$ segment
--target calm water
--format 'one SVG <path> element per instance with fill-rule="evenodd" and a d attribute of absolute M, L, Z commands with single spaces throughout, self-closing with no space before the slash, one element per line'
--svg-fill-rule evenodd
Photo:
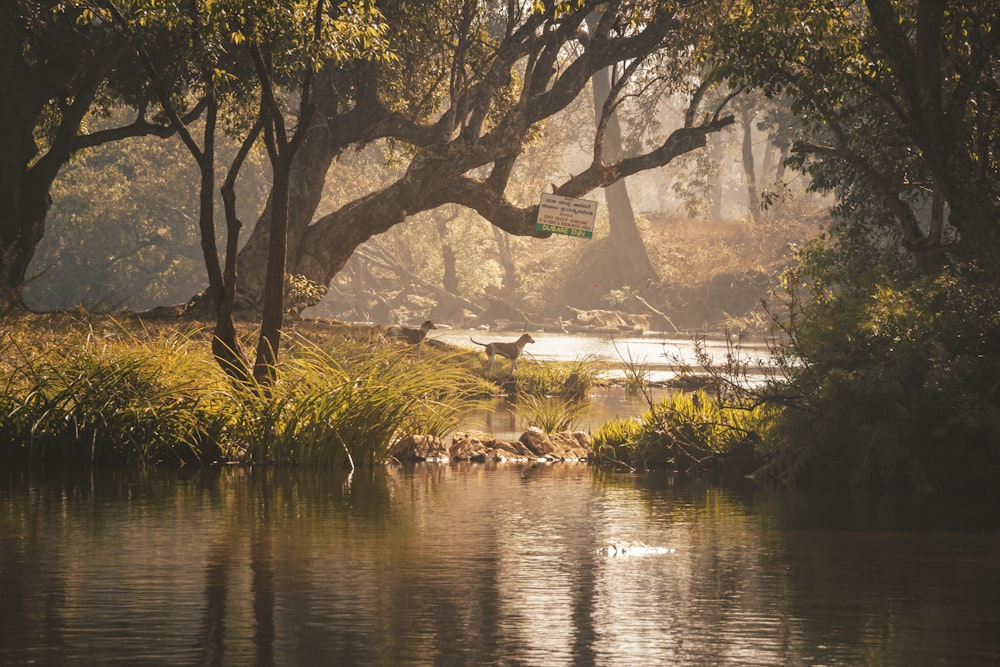
<path fill-rule="evenodd" d="M 671 379 L 679 365 L 687 365 L 697 368 L 694 340 L 658 335 L 637 336 L 629 334 L 617 335 L 589 333 L 568 334 L 530 331 L 535 342 L 525 346 L 522 354 L 540 361 L 555 361 L 570 362 L 590 358 L 608 365 L 609 376 L 619 375 L 623 365 L 646 368 L 651 380 L 660 381 Z M 767 346 L 760 343 L 748 343 L 732 348 L 723 339 L 702 340 L 702 349 L 714 363 L 723 363 L 729 353 L 754 367 L 758 361 L 767 360 Z M 483 350 L 470 341 L 470 337 L 482 342 L 517 340 L 521 332 L 494 332 L 458 329 L 442 329 L 431 331 L 428 337 L 454 345 Z M 509 361 L 497 357 L 496 362 L 499 368 L 509 369 Z"/>
<path fill-rule="evenodd" d="M 526 416 L 516 408 L 516 402 L 503 397 L 494 397 L 469 403 L 460 414 L 460 422 L 456 431 L 483 431 L 503 440 L 517 440 L 530 425 Z M 650 410 L 649 401 L 641 395 L 628 395 L 622 387 L 595 387 L 588 394 L 587 408 L 571 426 L 571 430 L 580 430 L 593 434 L 604 424 L 613 419 L 639 417 Z M 651 391 L 652 400 L 656 401 L 668 394 L 670 390 L 654 387 Z"/>
<path fill-rule="evenodd" d="M 1000 664 L 1000 533 L 965 513 L 952 518 L 843 498 L 820 501 L 786 494 L 673 483 L 667 477 L 604 474 L 583 464 L 519 465 L 423 464 L 366 474 L 262 471 L 238 468 L 192 472 L 118 472 L 66 478 L 6 475 L 0 485 L 0 664 L 91 665 L 855 665 Z M 676 549 L 664 555 L 611 558 L 596 552 L 603 543 L 625 540 Z"/>

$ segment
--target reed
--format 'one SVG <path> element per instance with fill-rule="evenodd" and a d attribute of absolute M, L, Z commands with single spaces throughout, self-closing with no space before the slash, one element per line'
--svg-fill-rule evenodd
<path fill-rule="evenodd" d="M 255 385 L 233 385 L 230 398 L 237 412 L 230 456 L 238 461 L 284 465 L 335 466 L 372 466 L 384 463 L 395 439 L 413 433 L 444 435 L 457 425 L 457 410 L 471 379 L 466 371 L 454 363 L 441 363 L 440 355 L 413 355 L 410 350 L 384 346 L 379 348 L 346 340 L 324 349 L 299 339 L 292 358 L 282 362 L 278 382 L 268 390 Z"/>
<path fill-rule="evenodd" d="M 589 402 L 585 400 L 568 399 L 557 396 L 542 396 L 527 394 L 516 397 L 513 407 L 516 416 L 528 427 L 534 426 L 547 433 L 555 433 L 575 429 L 588 412 L 590 407 Z"/>

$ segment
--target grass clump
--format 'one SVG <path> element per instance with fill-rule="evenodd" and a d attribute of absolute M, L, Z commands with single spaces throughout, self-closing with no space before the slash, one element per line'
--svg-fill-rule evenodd
<path fill-rule="evenodd" d="M 678 471 L 689 472 L 720 456 L 742 447 L 749 447 L 763 436 L 768 427 L 772 411 L 763 407 L 726 405 L 716 397 L 699 390 L 695 392 L 678 392 L 650 404 L 650 409 L 639 419 L 618 419 L 603 424 L 594 434 L 594 453 L 596 461 L 625 466 L 632 469 L 673 469 Z"/>
<path fill-rule="evenodd" d="M 574 430 L 589 411 L 589 402 L 573 399 L 527 394 L 516 398 L 513 406 L 515 414 L 527 427 L 536 427 L 547 433 L 553 433 Z"/>
<path fill-rule="evenodd" d="M 141 344 L 123 328 L 100 335 L 89 329 L 72 333 L 51 345 L 20 344 L 30 332 L 7 332 L 3 345 L 5 362 L 2 369 L 3 394 L 0 400 L 0 436 L 4 443 L 2 455 L 12 462 L 75 465 L 137 463 L 188 463 L 218 454 L 211 446 L 225 422 L 206 407 L 213 383 L 200 364 L 191 364 L 192 341 L 188 335 L 179 334 L 156 338 Z"/>
<path fill-rule="evenodd" d="M 222 372 L 210 351 L 211 333 L 196 328 L 182 335 L 167 326 L 159 333 L 134 324 L 117 324 L 105 318 L 96 323 L 77 319 L 67 325 L 65 316 L 38 336 L 39 317 L 29 315 L 19 322 L 6 321 L 0 340 L 0 461 L 18 464 L 85 467 L 110 464 L 209 463 L 219 460 L 271 465 L 346 466 L 376 465 L 384 462 L 395 439 L 411 433 L 443 435 L 457 424 L 457 410 L 475 379 L 445 351 L 424 349 L 418 356 L 412 349 L 381 345 L 354 335 L 315 336 L 322 344 L 292 334 L 273 387 L 231 382 Z"/>
<path fill-rule="evenodd" d="M 554 362 L 542 363 L 531 360 L 522 360 L 513 379 L 512 393 L 518 396 L 554 396 L 569 400 L 579 401 L 586 398 L 603 369 L 601 362 L 592 357 L 585 357 L 569 362 Z"/>
<path fill-rule="evenodd" d="M 379 348 L 344 340 L 325 350 L 301 340 L 292 358 L 282 363 L 279 382 L 267 392 L 256 386 L 234 386 L 230 400 L 236 407 L 235 430 L 239 435 L 231 454 L 238 461 L 283 465 L 370 466 L 384 463 L 395 440 L 404 434 L 417 433 L 443 436 L 457 424 L 457 409 L 469 383 L 469 375 L 458 365 L 440 362 L 443 354 L 414 356 L 410 350 L 386 346 Z"/>

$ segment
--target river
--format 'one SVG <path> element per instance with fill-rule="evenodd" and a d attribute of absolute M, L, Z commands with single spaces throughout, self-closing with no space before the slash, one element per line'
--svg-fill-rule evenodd
<path fill-rule="evenodd" d="M 600 377 L 611 380 L 622 379 L 625 366 L 643 367 L 646 371 L 646 377 L 653 385 L 646 395 L 628 395 L 621 386 L 596 386 L 589 394 L 589 406 L 572 425 L 574 429 L 593 433 L 603 424 L 612 419 L 638 417 L 649 410 L 649 399 L 658 400 L 670 392 L 662 384 L 677 376 L 683 367 L 700 373 L 694 340 L 660 335 L 567 334 L 548 332 L 530 332 L 535 342 L 525 346 L 524 356 L 540 362 L 572 362 L 586 360 L 593 362 L 601 369 Z M 476 402 L 464 410 L 458 429 L 484 431 L 502 440 L 516 440 L 528 426 L 527 420 L 504 397 Z M 742 380 L 752 385 L 763 379 L 763 369 L 769 367 L 768 347 L 760 342 L 732 345 L 722 339 L 702 339 L 701 348 L 715 364 L 724 364 L 729 356 L 747 365 L 748 373 Z M 483 342 L 516 340 L 520 334 L 516 332 L 493 333 L 475 330 L 442 329 L 433 331 L 428 337 L 452 345 L 483 350 L 471 342 L 470 338 Z M 494 364 L 509 371 L 509 361 L 498 356 Z"/>
<path fill-rule="evenodd" d="M 651 334 L 647 335 L 617 334 L 538 332 L 529 332 L 535 342 L 526 345 L 523 352 L 525 357 L 544 362 L 549 361 L 570 362 L 584 360 L 592 360 L 605 367 L 605 376 L 620 376 L 624 366 L 643 367 L 648 371 L 648 379 L 659 382 L 674 377 L 680 367 L 687 365 L 698 369 L 693 339 Z M 768 364 L 767 346 L 760 342 L 748 342 L 738 345 L 730 345 L 725 339 L 701 339 L 702 348 L 714 363 L 723 364 L 730 353 L 755 369 L 760 363 Z M 476 330 L 442 328 L 431 332 L 428 337 L 453 345 L 483 350 L 469 339 L 486 343 L 494 341 L 515 341 L 521 332 L 492 332 Z M 495 363 L 509 369 L 509 361 L 498 357 Z"/>
<path fill-rule="evenodd" d="M 668 476 L 603 472 L 584 464 L 449 464 L 394 467 L 366 473 L 287 471 L 227 467 L 192 471 L 112 471 L 76 475 L 3 473 L 0 486 L 0 665 L 622 665 L 1000 665 L 1000 531 L 969 506 L 953 513 L 938 504 L 903 506 L 848 497 L 820 498 L 754 488 L 723 488 L 678 480 Z M 641 542 L 665 550 L 653 555 L 612 557 L 598 551 L 609 542 Z"/>

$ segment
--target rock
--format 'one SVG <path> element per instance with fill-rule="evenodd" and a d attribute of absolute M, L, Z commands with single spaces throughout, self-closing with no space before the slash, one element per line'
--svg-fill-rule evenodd
<path fill-rule="evenodd" d="M 493 460 L 502 461 L 519 461 L 528 460 L 532 455 L 525 445 L 518 441 L 512 442 L 500 441 L 498 440 L 494 442 L 494 447 L 488 454 Z"/>
<path fill-rule="evenodd" d="M 499 440 L 491 434 L 473 431 L 454 433 L 450 447 L 439 437 L 427 435 L 413 435 L 400 439 L 393 447 L 389 454 L 400 461 L 445 461 L 449 460 L 464 461 L 522 461 L 544 459 L 551 461 L 584 461 L 590 458 L 592 451 L 592 440 L 586 432 L 564 432 L 549 435 L 537 428 L 532 428 L 522 434 L 520 440 L 511 442 Z"/>
<path fill-rule="evenodd" d="M 546 434 L 538 428 L 532 427 L 522 434 L 520 441 L 534 456 L 558 460 L 584 460 L 589 458 L 592 450 L 592 442 L 589 435 L 583 432 L 562 432 L 554 434 Z"/>
<path fill-rule="evenodd" d="M 553 444 L 561 453 L 560 458 L 564 460 L 584 460 L 589 459 L 592 452 L 592 440 L 587 433 L 580 431 L 574 432 L 562 432 L 550 435 L 549 438 Z"/>
<path fill-rule="evenodd" d="M 409 435 L 396 442 L 389 454 L 399 460 L 415 461 L 438 460 L 447 460 L 449 456 L 449 451 L 443 439 L 430 435 Z"/>
<path fill-rule="evenodd" d="M 519 440 L 530 452 L 533 455 L 537 457 L 544 457 L 558 450 L 547 434 L 537 427 L 531 427 L 527 431 L 523 432 Z"/>

